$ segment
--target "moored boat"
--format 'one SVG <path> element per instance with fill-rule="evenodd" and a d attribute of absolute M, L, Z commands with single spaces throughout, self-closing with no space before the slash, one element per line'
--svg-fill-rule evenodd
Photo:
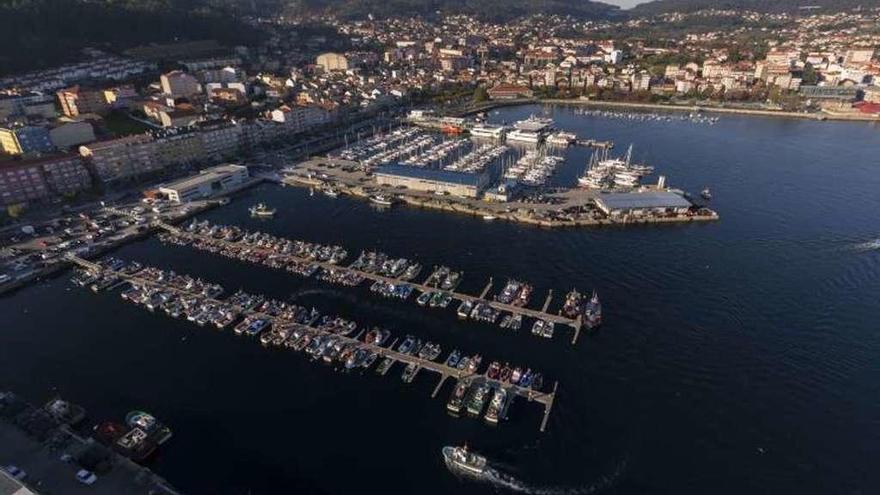
<path fill-rule="evenodd" d="M 602 307 L 596 291 L 594 290 L 591 298 L 587 303 L 584 312 L 584 322 L 589 329 L 598 327 L 602 321 Z"/>
<path fill-rule="evenodd" d="M 507 391 L 502 387 L 496 388 L 484 418 L 488 422 L 492 424 L 497 424 L 499 421 L 499 417 L 503 410 L 507 400 Z"/>
<path fill-rule="evenodd" d="M 276 209 L 270 208 L 266 205 L 262 203 L 253 206 L 248 210 L 252 216 L 259 217 L 272 217 L 276 213 Z"/>
<path fill-rule="evenodd" d="M 456 413 L 460 412 L 466 398 L 468 389 L 470 386 L 470 380 L 461 380 L 457 382 L 452 394 L 447 404 L 447 409 L 451 412 Z"/>

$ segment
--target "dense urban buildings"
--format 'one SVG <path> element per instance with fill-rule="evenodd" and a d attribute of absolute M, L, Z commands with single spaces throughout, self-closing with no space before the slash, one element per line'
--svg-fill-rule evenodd
<path fill-rule="evenodd" d="M 91 47 L 59 67 L 6 76 L 0 83 L 0 149 L 7 158 L 0 167 L 20 167 L 14 160 L 39 159 L 78 149 L 98 186 L 105 186 L 187 166 L 203 166 L 235 158 L 265 143 L 289 139 L 314 130 L 356 121 L 390 109 L 424 107 L 452 114 L 474 104 L 536 99 L 610 100 L 633 103 L 721 106 L 743 110 L 810 112 L 820 118 L 877 118 L 880 114 L 880 34 L 870 27 L 880 20 L 878 9 L 782 12 L 710 9 L 636 14 L 615 20 L 582 18 L 553 14 L 527 16 L 502 22 L 464 14 L 357 19 L 311 14 L 268 22 L 244 19 L 267 35 L 252 46 L 225 46 L 210 39 L 136 47 L 117 53 Z M 17 196 L 51 198 L 51 193 Z M 725 28 L 725 21 L 734 17 L 740 21 Z M 303 26 L 322 27 L 318 35 Z"/>

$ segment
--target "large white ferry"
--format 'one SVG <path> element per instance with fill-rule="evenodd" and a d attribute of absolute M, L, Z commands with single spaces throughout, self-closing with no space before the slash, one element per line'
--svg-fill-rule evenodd
<path fill-rule="evenodd" d="M 548 118 L 542 118 L 531 116 L 529 118 L 518 122 L 514 124 L 514 130 L 508 133 L 506 138 L 508 142 L 517 142 L 533 144 L 538 144 L 543 141 L 547 134 L 553 130 L 553 120 Z"/>

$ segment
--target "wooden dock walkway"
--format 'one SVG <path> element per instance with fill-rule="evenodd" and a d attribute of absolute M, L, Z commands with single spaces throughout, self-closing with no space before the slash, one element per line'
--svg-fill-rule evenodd
<path fill-rule="evenodd" d="M 394 277 L 389 277 L 340 265 L 303 258 L 292 254 L 279 254 L 272 250 L 211 237 L 193 234 L 164 223 L 158 223 L 157 226 L 177 236 L 192 240 L 199 240 L 221 246 L 230 247 L 246 248 L 254 252 L 261 252 L 275 259 L 284 259 L 301 263 L 312 263 L 322 268 L 335 271 L 343 270 L 374 282 L 378 281 L 395 284 L 407 284 L 422 292 L 433 292 L 439 289 L 417 282 L 404 280 Z M 443 291 L 459 302 L 470 301 L 487 305 L 497 310 L 543 320 L 572 328 L 575 334 L 572 343 L 576 342 L 582 323 L 580 319 L 571 319 L 558 314 L 553 314 L 546 312 L 550 300 L 545 301 L 544 309 L 538 310 L 503 303 L 485 298 L 493 283 L 491 278 L 480 297 L 454 291 Z"/>
<path fill-rule="evenodd" d="M 375 352 L 379 355 L 407 364 L 413 363 L 421 369 L 437 373 L 442 377 L 432 393 L 432 398 L 438 393 L 444 381 L 450 377 L 460 380 L 467 378 L 479 378 L 485 380 L 494 386 L 504 388 L 510 393 L 525 397 L 530 401 L 543 404 L 545 408 L 541 428 L 543 432 L 555 398 L 558 381 L 555 385 L 552 393 L 539 392 L 489 378 L 485 373 L 471 373 L 448 366 L 445 363 L 427 360 L 413 355 L 401 353 L 390 347 L 385 347 L 346 336 L 324 331 L 314 327 L 300 324 L 287 320 L 282 320 L 285 327 L 301 329 L 316 333 L 327 335 Z M 191 291 L 167 285 L 133 274 L 108 269 L 79 257 L 70 254 L 68 260 L 88 270 L 98 273 L 111 273 L 125 280 L 187 296 L 196 297 L 211 303 L 230 306 L 243 316 L 256 316 L 276 321 L 276 317 L 253 310 L 247 310 L 224 301 L 204 296 Z"/>

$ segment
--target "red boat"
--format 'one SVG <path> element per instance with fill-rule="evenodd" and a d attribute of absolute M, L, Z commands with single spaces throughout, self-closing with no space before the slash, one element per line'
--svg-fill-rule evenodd
<path fill-rule="evenodd" d="M 490 365 L 487 371 L 487 376 L 491 379 L 496 380 L 499 376 L 501 367 L 499 362 L 493 361 Z"/>

